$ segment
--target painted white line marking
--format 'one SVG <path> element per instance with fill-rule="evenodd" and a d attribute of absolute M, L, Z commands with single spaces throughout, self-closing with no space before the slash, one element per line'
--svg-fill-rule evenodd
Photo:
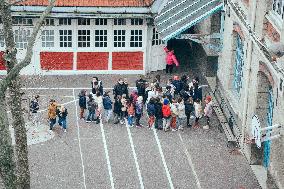
<path fill-rule="evenodd" d="M 61 105 L 65 105 L 70 104 L 79 100 L 77 99 L 64 103 L 60 104 Z M 37 113 L 40 113 L 48 110 L 49 109 L 45 109 L 37 111 Z M 7 111 L 7 113 L 11 113 L 11 111 Z M 73 98 L 75 97 L 73 96 L 72 96 Z"/>
<path fill-rule="evenodd" d="M 141 189 L 144 189 L 143 179 L 141 173 L 140 168 L 138 162 L 137 156 L 136 154 L 134 145 L 133 140 L 128 124 L 127 120 L 125 119 L 126 126 L 127 130 L 130 143 L 134 159 L 137 171 L 140 184 Z"/>
<path fill-rule="evenodd" d="M 23 90 L 83 90 L 83 89 L 87 90 L 91 90 L 92 89 L 88 87 L 84 88 L 63 88 L 65 87 L 54 88 L 50 87 L 52 88 L 45 87 L 47 88 L 44 87 L 42 88 L 20 88 Z M 114 87 L 106 88 L 105 87 L 102 89 L 107 90 L 112 90 L 113 88 Z M 133 89 L 137 87 L 128 87 L 129 89 Z"/>
<path fill-rule="evenodd" d="M 107 162 L 108 170 L 111 184 L 111 188 L 114 189 L 115 187 L 114 188 L 114 183 L 112 173 L 111 167 L 110 160 L 108 152 L 107 144 L 106 142 L 105 133 L 103 127 L 102 119 L 101 118 L 101 114 L 100 117 L 100 127 L 103 140 L 104 148 Z"/>
<path fill-rule="evenodd" d="M 73 101 L 75 106 L 76 120 L 77 129 L 78 139 L 79 148 L 80 152 L 82 167 L 83 177 L 84 187 L 85 189 L 87 188 L 86 185 L 85 170 L 84 166 L 83 157 L 81 146 L 80 133 L 79 125 L 78 120 L 78 112 L 77 107 L 75 94 L 75 90 L 73 90 L 73 95 L 74 99 Z"/>
<path fill-rule="evenodd" d="M 192 159 L 186 147 L 185 146 L 184 142 L 180 133 L 179 134 L 180 139 L 182 143 L 182 145 L 183 147 L 188 160 L 190 166 L 192 170 L 193 174 L 195 178 L 195 179 L 198 189 L 202 189 L 201 185 L 196 172 L 194 166 L 193 161 L 192 163 Z"/>
<path fill-rule="evenodd" d="M 163 165 L 166 172 L 166 174 L 168 179 L 169 185 L 170 183 L 170 188 L 173 189 L 174 189 L 174 188 L 170 174 L 166 163 L 164 155 L 162 149 L 158 136 L 156 130 L 153 130 L 154 134 L 158 147 L 162 160 Z"/>

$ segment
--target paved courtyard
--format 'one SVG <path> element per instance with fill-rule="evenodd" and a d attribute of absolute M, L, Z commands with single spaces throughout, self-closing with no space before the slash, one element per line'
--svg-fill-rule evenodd
<path fill-rule="evenodd" d="M 30 88 L 22 90 L 26 93 L 23 98 L 36 94 L 40 95 L 40 129 L 43 140 L 29 146 L 31 180 L 33 189 L 77 189 L 81 188 L 94 189 L 110 188 L 133 189 L 137 188 L 156 189 L 174 188 L 185 189 L 238 189 L 242 187 L 249 189 L 255 189 L 260 188 L 255 177 L 246 160 L 242 155 L 230 155 L 225 135 L 221 132 L 218 120 L 214 115 L 211 129 L 209 130 L 187 128 L 183 131 L 169 132 L 150 130 L 146 128 L 129 128 L 124 125 L 86 123 L 78 118 L 79 105 L 77 99 L 80 88 L 88 88 L 92 76 L 63 76 L 59 77 L 53 76 L 39 78 L 33 82 L 27 79 L 24 87 Z M 65 134 L 58 125 L 52 137 L 46 137 L 49 129 L 46 118 L 46 109 L 50 98 L 54 98 L 57 102 L 64 103 L 68 111 L 68 130 Z M 111 76 L 97 76 L 103 81 L 106 88 L 112 87 L 119 76 Z M 122 77 L 127 77 L 131 86 L 134 86 L 134 82 L 137 76 L 130 75 Z M 146 115 L 145 113 L 141 123 L 146 126 Z M 169 76 L 162 75 L 163 81 Z M 43 132 L 42 125 L 47 125 Z M 188 74 L 192 77 L 192 71 Z M 48 89 L 50 88 L 62 88 L 60 89 Z"/>

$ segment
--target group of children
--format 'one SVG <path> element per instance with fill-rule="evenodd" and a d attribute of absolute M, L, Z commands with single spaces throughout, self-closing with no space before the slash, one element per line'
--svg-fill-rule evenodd
<path fill-rule="evenodd" d="M 64 130 L 64 132 L 67 132 L 67 118 L 68 112 L 66 108 L 62 105 L 58 104 L 54 99 L 51 99 L 49 104 L 48 107 L 47 118 L 49 123 L 50 129 L 51 132 L 56 123 L 58 117 L 58 123 Z M 31 100 L 30 105 L 30 114 L 32 117 L 33 124 L 35 125 L 39 123 L 37 114 L 39 109 L 39 95 L 37 95 Z"/>
<path fill-rule="evenodd" d="M 136 86 L 129 95 L 129 89 L 127 81 L 120 78 L 113 89 L 114 101 L 113 103 L 110 97 L 110 91 L 106 91 L 102 96 L 103 89 L 102 82 L 96 77 L 93 78 L 92 85 L 92 93 L 89 94 L 87 99 L 86 90 L 82 90 L 79 95 L 80 119 L 84 119 L 88 122 L 94 122 L 99 123 L 102 119 L 106 122 L 109 122 L 114 112 L 113 121 L 114 124 L 125 124 L 126 120 L 128 127 L 142 127 L 140 120 L 143 115 L 145 107 L 147 114 L 147 124 L 148 128 L 159 129 L 166 131 L 170 130 L 174 131 L 181 130 L 186 126 L 189 127 L 193 126 L 194 128 L 199 127 L 199 120 L 202 116 L 206 117 L 207 123 L 203 128 L 208 130 L 209 126 L 210 118 L 212 115 L 212 100 L 210 96 L 206 96 L 205 101 L 205 107 L 202 109 L 202 86 L 199 85 L 199 78 L 197 77 L 190 82 L 187 76 L 182 76 L 180 80 L 178 76 L 169 79 L 164 91 L 162 86 L 161 88 L 159 75 L 157 75 L 151 83 L 147 82 L 142 75 L 136 82 Z M 88 111 L 88 115 L 86 120 L 84 116 L 86 108 Z M 195 118 L 192 126 L 190 123 L 190 118 Z"/>

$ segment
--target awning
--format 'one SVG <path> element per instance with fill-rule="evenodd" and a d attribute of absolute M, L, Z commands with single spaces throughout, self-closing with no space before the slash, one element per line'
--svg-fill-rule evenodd
<path fill-rule="evenodd" d="M 160 13 L 156 16 L 154 21 L 161 39 L 166 41 L 180 34 L 187 29 L 203 20 L 209 16 L 217 11 L 221 10 L 223 6 L 222 0 L 170 0 L 165 6 Z"/>

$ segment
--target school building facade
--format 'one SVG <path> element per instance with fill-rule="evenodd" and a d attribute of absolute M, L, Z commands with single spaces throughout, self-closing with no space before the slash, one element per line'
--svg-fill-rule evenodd
<path fill-rule="evenodd" d="M 137 0 L 110 1 L 112 0 L 100 1 L 61 1 L 59 0 L 46 20 L 39 33 L 34 48 L 33 58 L 31 64 L 21 71 L 21 74 L 29 75 L 38 74 L 48 75 L 59 74 L 143 74 L 147 72 L 165 68 L 163 45 L 153 24 L 153 15 L 158 12 L 164 1 L 160 0 L 147 0 L 143 1 Z M 25 1 L 15 6 L 12 6 L 13 26 L 18 54 L 17 57 L 19 61 L 24 58 L 26 51 L 27 43 L 33 28 L 40 15 L 48 4 L 48 0 L 37 0 L 35 1 Z M 0 21 L 0 55 L 3 55 L 5 47 L 3 32 L 3 26 Z M 3 58 L 0 62 L 0 74 L 6 74 Z"/>

